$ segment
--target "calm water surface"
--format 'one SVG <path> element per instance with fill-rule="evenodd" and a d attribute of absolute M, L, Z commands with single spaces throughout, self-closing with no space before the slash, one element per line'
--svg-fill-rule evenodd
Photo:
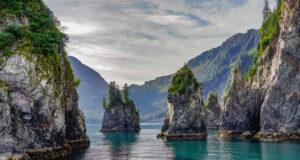
<path fill-rule="evenodd" d="M 222 159 L 227 160 L 231 159 L 238 160 L 254 160 L 258 159 L 267 160 L 300 160 L 300 141 L 270 142 L 262 142 L 245 140 L 231 139 L 221 139 L 216 136 L 217 131 L 211 130 L 208 131 L 208 137 L 207 141 L 169 141 L 167 142 L 156 138 L 156 136 L 160 131 L 161 125 L 141 125 L 142 129 L 140 133 L 99 133 L 100 127 L 98 126 L 87 126 L 88 134 L 90 138 L 91 142 L 90 148 L 83 150 L 79 150 L 74 154 L 66 159 L 69 160 L 120 160 L 145 160 L 149 159 L 160 160 L 202 160 L 200 159 L 209 160 Z"/>

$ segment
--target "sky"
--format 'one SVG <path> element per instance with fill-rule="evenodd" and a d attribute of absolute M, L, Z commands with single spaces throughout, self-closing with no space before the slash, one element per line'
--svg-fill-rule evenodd
<path fill-rule="evenodd" d="M 257 29 L 261 26 L 262 16 L 263 0 L 45 0 L 47 5 L 66 28 L 65 32 L 71 37 L 67 49 L 68 54 L 77 58 L 83 63 L 97 71 L 107 82 L 111 81 L 115 81 L 119 84 L 142 84 L 157 77 L 171 74 L 176 72 L 184 63 L 205 51 L 218 46 L 224 41 L 237 33 L 243 33 L 252 28 Z"/>

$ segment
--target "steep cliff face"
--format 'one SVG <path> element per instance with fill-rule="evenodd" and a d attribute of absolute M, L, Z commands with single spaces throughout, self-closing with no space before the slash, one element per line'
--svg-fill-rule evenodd
<path fill-rule="evenodd" d="M 171 86 L 169 87 L 168 102 L 168 110 L 164 118 L 164 123 L 158 138 L 163 138 L 169 140 L 201 140 L 206 139 L 207 134 L 204 119 L 204 114 L 206 113 L 202 112 L 204 106 L 203 99 L 203 89 L 202 85 L 197 82 L 191 70 L 186 66 L 185 66 L 175 74 L 171 81 Z"/>
<path fill-rule="evenodd" d="M 40 159 L 57 158 L 65 155 L 71 152 L 73 148 L 90 145 L 86 132 L 84 117 L 78 106 L 78 96 L 71 67 L 66 58 L 66 54 L 63 49 L 64 43 L 52 43 L 55 41 L 62 41 L 61 33 L 55 27 L 51 12 L 46 7 L 42 1 L 20 1 L 8 1 L 0 2 L 1 9 L 0 20 L 0 83 L 0 158 L 7 158 L 14 155 L 27 153 L 26 155 L 33 159 Z M 48 21 L 37 21 L 38 18 L 44 18 Z M 43 45 L 50 45 L 42 49 Z M 47 22 L 47 27 L 42 24 Z M 44 37 L 47 32 L 49 37 Z M 35 8 L 34 13 L 31 9 Z M 38 154 L 43 152 L 47 154 Z"/>
<path fill-rule="evenodd" d="M 232 81 L 231 86 L 224 98 L 224 108 L 221 115 L 221 121 L 219 130 L 220 132 L 219 134 L 224 137 L 227 136 L 234 136 L 242 134 L 244 132 L 251 131 L 251 135 L 259 131 L 259 123 L 260 107 L 263 101 L 263 90 L 255 89 L 245 89 L 245 84 L 243 74 L 241 70 L 237 70 L 232 75 Z"/>
<path fill-rule="evenodd" d="M 299 70 L 300 66 L 300 11 L 300 7 L 299 0 L 284 0 L 282 5 L 278 7 L 281 12 L 281 21 L 280 21 L 278 34 L 270 44 L 258 58 L 259 58 L 257 70 L 253 76 L 243 84 L 232 84 L 225 102 L 225 108 L 222 114 L 222 120 L 220 128 L 220 135 L 226 136 L 230 133 L 236 132 L 235 133 L 247 131 L 254 132 L 259 132 L 256 136 L 263 139 L 280 140 L 298 138 L 300 137 L 300 101 L 300 74 Z M 234 118 L 239 116 L 244 118 Z M 232 79 L 240 79 L 234 77 Z"/>
<path fill-rule="evenodd" d="M 140 127 L 139 114 L 133 107 L 133 106 L 126 104 L 120 104 L 113 107 L 111 107 L 105 110 L 104 117 L 102 123 L 102 127 L 101 132 L 138 132 L 140 131 Z"/>
<path fill-rule="evenodd" d="M 221 107 L 218 101 L 218 97 L 216 92 L 213 94 L 210 92 L 208 96 L 206 104 L 204 110 L 205 108 L 205 123 L 207 128 L 216 129 L 220 128 L 219 127 L 220 121 Z"/>

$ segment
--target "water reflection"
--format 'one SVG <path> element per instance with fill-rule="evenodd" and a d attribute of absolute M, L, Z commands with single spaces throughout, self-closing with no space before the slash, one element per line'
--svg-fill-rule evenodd
<path fill-rule="evenodd" d="M 280 160 L 284 158 L 284 159 L 291 160 L 299 160 L 300 150 L 300 149 L 299 145 L 300 141 L 296 140 L 292 140 L 294 141 L 273 142 L 264 142 L 260 143 L 260 147 L 262 154 L 262 160 L 270 160 L 268 159 L 276 160 Z M 294 156 L 297 155 L 299 156 Z"/>
<path fill-rule="evenodd" d="M 207 155 L 207 142 L 205 141 L 166 141 L 165 144 L 168 147 L 172 148 L 173 154 L 173 159 L 178 160 L 188 160 L 201 159 L 205 159 L 205 158 Z"/>
<path fill-rule="evenodd" d="M 104 139 L 103 137 L 104 143 L 105 143 L 110 146 L 110 154 L 113 159 L 117 159 L 122 158 L 122 159 L 126 158 L 130 158 L 130 154 L 132 149 L 133 144 L 135 143 L 139 134 L 139 133 L 130 132 L 128 133 L 103 133 Z"/>

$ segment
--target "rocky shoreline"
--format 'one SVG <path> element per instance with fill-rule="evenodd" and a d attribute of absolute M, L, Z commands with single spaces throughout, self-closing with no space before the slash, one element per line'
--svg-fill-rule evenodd
<path fill-rule="evenodd" d="M 50 160 L 62 158 L 72 154 L 75 149 L 84 148 L 86 148 L 90 146 L 90 140 L 88 139 L 84 140 L 75 140 L 66 142 L 65 144 L 60 146 L 47 148 L 38 149 L 34 149 L 30 150 L 31 149 L 26 150 L 24 154 L 18 156 L 14 156 L 10 157 L 7 159 L 2 159 L 5 160 L 42 160 L 40 159 L 46 160 Z"/>
<path fill-rule="evenodd" d="M 138 132 L 142 129 L 138 128 L 133 128 L 135 129 L 101 129 L 100 132 L 103 133 L 118 132 Z"/>
<path fill-rule="evenodd" d="M 163 133 L 160 134 L 159 135 L 158 133 L 157 138 L 161 138 L 165 140 L 183 140 L 187 141 L 192 140 L 190 141 L 201 140 L 205 140 L 207 139 L 207 135 L 206 133 L 192 134 L 182 134 L 174 135 L 170 135 Z"/>

